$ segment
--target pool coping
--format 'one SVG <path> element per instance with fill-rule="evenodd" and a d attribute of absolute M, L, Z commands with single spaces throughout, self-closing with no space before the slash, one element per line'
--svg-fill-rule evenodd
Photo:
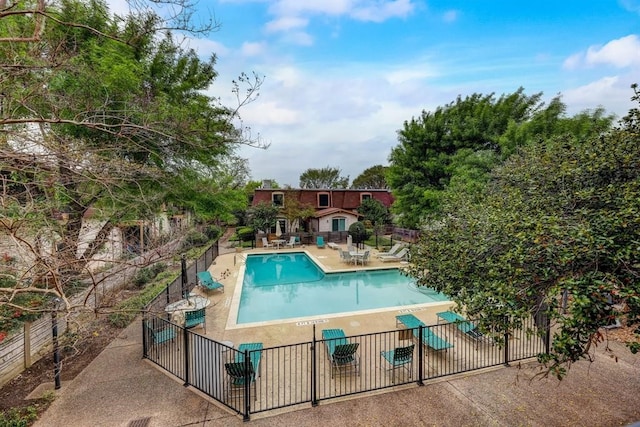
<path fill-rule="evenodd" d="M 280 252 L 266 251 L 257 251 L 249 253 L 242 254 L 244 261 L 240 264 L 234 288 L 234 293 L 229 302 L 229 311 L 225 327 L 226 330 L 232 330 L 289 324 L 295 324 L 298 326 L 326 323 L 331 319 L 359 316 L 363 316 L 380 313 L 387 313 L 397 311 L 399 314 L 420 311 L 439 306 L 449 306 L 453 303 L 449 300 L 408 305 L 388 307 L 348 312 L 333 313 L 300 317 L 265 321 L 238 324 L 237 319 L 246 268 L 246 260 L 249 255 L 281 254 Z M 323 263 L 320 258 L 306 250 L 301 248 L 300 250 L 292 251 L 287 253 L 304 253 L 322 270 L 324 274 L 347 273 L 358 271 L 401 270 L 403 266 L 381 266 L 359 269 L 336 269 L 330 268 Z"/>

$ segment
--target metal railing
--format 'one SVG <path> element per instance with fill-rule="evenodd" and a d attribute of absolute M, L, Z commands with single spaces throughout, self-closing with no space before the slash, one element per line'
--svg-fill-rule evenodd
<path fill-rule="evenodd" d="M 315 406 L 319 401 L 405 385 L 414 382 L 421 385 L 427 380 L 500 365 L 534 357 L 548 351 L 548 329 L 538 329 L 533 319 L 523 319 L 522 327 L 504 335 L 487 334 L 474 338 L 469 337 L 454 323 L 440 324 L 328 339 L 316 338 L 315 325 L 312 341 L 243 352 L 147 313 L 144 321 L 144 356 L 170 373 L 236 412 L 249 421 L 250 414 L 308 403 Z M 390 351 L 399 352 L 402 347 L 410 347 L 411 358 L 394 364 Z M 162 342 L 154 340 L 149 328 L 165 331 L 176 338 Z M 348 348 L 354 353 L 339 356 L 336 347 L 342 344 L 356 344 Z M 424 338 L 435 335 L 450 346 Z M 232 369 L 234 362 L 242 365 L 233 377 Z"/>
<path fill-rule="evenodd" d="M 203 252 L 200 256 L 187 266 L 186 271 L 186 275 L 181 274 L 168 284 L 165 289 L 156 296 L 145 308 L 146 312 L 162 313 L 167 305 L 183 298 L 185 292 L 190 292 L 197 285 L 197 272 L 202 271 L 207 269 L 219 255 L 219 250 L 218 241 L 216 241 Z"/>

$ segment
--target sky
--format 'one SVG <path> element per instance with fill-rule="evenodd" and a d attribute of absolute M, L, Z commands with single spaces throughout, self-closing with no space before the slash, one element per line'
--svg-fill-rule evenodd
<path fill-rule="evenodd" d="M 309 168 L 337 168 L 352 180 L 372 165 L 388 165 L 390 150 L 398 144 L 397 133 L 406 121 L 471 94 L 510 94 L 522 87 L 528 96 L 542 91 L 545 102 L 560 94 L 569 115 L 599 107 L 620 118 L 632 107 L 630 84 L 640 81 L 640 0 L 534 0 L 490 0 L 198 0 L 199 18 L 214 16 L 220 27 L 206 38 L 192 39 L 189 44 L 205 59 L 216 53 L 218 77 L 209 92 L 231 107 L 235 106 L 231 81 L 242 73 L 255 73 L 264 79 L 258 98 L 240 110 L 243 125 L 250 128 L 252 137 L 270 145 L 267 150 L 243 146 L 237 154 L 248 159 L 252 180 L 272 179 L 281 185 L 299 186 L 299 176 Z M 123 0 L 110 0 L 114 6 Z"/>

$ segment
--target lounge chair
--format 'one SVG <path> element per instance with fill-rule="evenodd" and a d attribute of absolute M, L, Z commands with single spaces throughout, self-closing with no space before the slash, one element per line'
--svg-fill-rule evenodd
<path fill-rule="evenodd" d="M 261 239 L 262 241 L 262 247 L 266 248 L 271 247 L 273 247 L 273 244 L 269 243 L 266 237 L 262 237 Z"/>
<path fill-rule="evenodd" d="M 395 373 L 396 369 L 401 368 L 407 369 L 410 379 L 412 375 L 413 365 L 413 356 L 415 344 L 410 345 L 405 347 L 396 347 L 395 349 L 381 352 L 381 355 L 390 366 L 389 370 L 392 370 L 392 382 L 395 382 Z"/>
<path fill-rule="evenodd" d="M 188 329 L 195 327 L 199 325 L 203 325 L 202 326 L 206 335 L 206 312 L 205 307 L 197 310 L 185 311 L 184 316 L 184 327 Z"/>
<path fill-rule="evenodd" d="M 413 331 L 414 338 L 418 339 L 420 337 L 419 332 L 422 326 L 422 340 L 423 344 L 435 351 L 446 350 L 453 347 L 453 345 L 443 339 L 434 332 L 421 321 L 412 314 L 396 315 L 396 327 L 400 324 L 404 325 L 408 329 L 412 329 Z"/>
<path fill-rule="evenodd" d="M 360 343 L 350 343 L 347 339 L 342 329 L 326 329 L 322 331 L 322 336 L 327 350 L 327 354 L 332 366 L 332 371 L 331 376 L 334 377 L 337 371 L 350 369 L 354 371 L 359 375 L 359 357 L 357 351 Z"/>
<path fill-rule="evenodd" d="M 317 236 L 316 239 L 316 244 L 318 248 L 324 248 L 325 246 L 324 240 L 323 236 Z"/>
<path fill-rule="evenodd" d="M 467 336 L 475 340 L 481 340 L 486 339 L 485 335 L 480 332 L 475 324 L 468 320 L 462 316 L 454 312 L 448 311 L 443 312 L 436 313 L 439 320 L 441 319 L 448 323 L 454 323 L 458 329 Z"/>
<path fill-rule="evenodd" d="M 245 381 L 248 379 L 253 390 L 254 400 L 257 400 L 256 385 L 256 372 L 259 377 L 259 369 L 263 344 L 259 343 L 244 343 L 239 346 L 233 362 L 225 363 L 225 369 L 229 377 L 228 391 L 229 395 L 238 390 L 244 391 Z M 245 362 L 245 353 L 249 351 L 250 364 L 247 366 Z"/>
<path fill-rule="evenodd" d="M 224 285 L 217 281 L 213 277 L 209 271 L 197 272 L 197 276 L 199 285 L 207 291 L 220 290 L 224 293 Z"/>
<path fill-rule="evenodd" d="M 389 255 L 381 256 L 379 257 L 381 261 L 385 262 L 392 261 L 401 261 L 405 260 L 408 256 L 409 249 L 405 247 L 400 250 L 397 254 L 393 255 Z"/>
<path fill-rule="evenodd" d="M 403 245 L 402 243 L 397 243 L 393 245 L 389 251 L 385 252 L 381 252 L 377 254 L 377 257 L 390 256 L 395 255 L 397 252 Z"/>

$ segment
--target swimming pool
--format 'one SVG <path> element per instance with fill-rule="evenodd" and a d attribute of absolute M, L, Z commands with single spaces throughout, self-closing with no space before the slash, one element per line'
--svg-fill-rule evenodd
<path fill-rule="evenodd" d="M 428 288 L 417 288 L 413 279 L 403 275 L 396 269 L 369 270 L 348 272 L 324 273 L 305 252 L 294 253 L 251 255 L 247 257 L 236 323 L 241 324 L 349 312 L 436 302 L 449 301 L 446 296 Z"/>

